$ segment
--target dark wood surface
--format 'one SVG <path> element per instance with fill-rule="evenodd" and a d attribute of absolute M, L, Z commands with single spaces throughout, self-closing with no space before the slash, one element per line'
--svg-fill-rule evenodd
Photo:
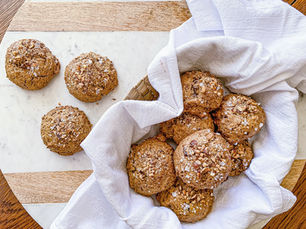
<path fill-rule="evenodd" d="M 2 173 L 0 169 L 0 228 L 3 229 L 10 229 L 17 228 L 15 229 L 23 228 L 27 228 L 36 229 L 41 228 L 31 216 L 30 216 L 19 202 L 11 190 Z"/>
<path fill-rule="evenodd" d="M 19 202 L 11 190 L 0 170 L 0 229 L 13 228 L 41 228 L 28 214 Z M 264 228 L 286 228 L 291 229 L 306 228 L 305 220 L 306 212 L 305 206 L 306 202 L 306 168 L 305 165 L 303 171 L 293 191 L 297 198 L 298 199 L 295 205 L 287 212 L 273 218 Z M 10 22 L 17 10 L 25 0 L 0 0 L 0 42 Z M 305 14 L 306 12 L 306 0 L 296 0 L 294 1 L 286 1 Z"/>

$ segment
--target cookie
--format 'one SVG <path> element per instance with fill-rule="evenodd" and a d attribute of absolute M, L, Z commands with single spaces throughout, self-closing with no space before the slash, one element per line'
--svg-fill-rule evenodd
<path fill-rule="evenodd" d="M 218 79 L 208 72 L 194 71 L 190 71 L 192 72 L 187 72 L 182 75 L 181 79 L 183 94 L 184 110 L 189 113 L 203 117 L 209 112 L 218 108 L 222 102 L 223 94 L 223 87 L 221 83 Z"/>
<path fill-rule="evenodd" d="M 157 194 L 157 199 L 161 205 L 169 208 L 176 214 L 180 221 L 185 222 L 193 223 L 198 221 L 206 217 L 209 213 L 211 211 L 214 200 L 213 191 L 210 189 L 205 189 L 197 190 L 185 184 L 179 179 L 178 179 L 174 185 L 167 190 Z"/>
<path fill-rule="evenodd" d="M 37 40 L 31 39 L 22 39 L 11 44 L 7 50 L 5 64 L 6 74 L 8 79 L 20 87 L 24 89 L 33 90 L 37 90 L 42 88 L 46 86 L 60 70 L 60 64 L 58 60 L 45 45 L 41 42 Z"/>
<path fill-rule="evenodd" d="M 232 168 L 230 173 L 229 176 L 235 176 L 239 175 L 246 170 L 249 166 L 254 155 L 250 144 L 249 145 L 248 141 L 244 141 L 233 147 L 232 151 L 231 149 L 231 154 Z"/>
<path fill-rule="evenodd" d="M 186 137 L 191 134 L 199 130 L 208 129 L 212 129 L 210 130 L 214 131 L 214 125 L 213 120 L 210 114 L 208 113 L 202 118 L 198 117 L 198 116 L 187 113 L 183 113 L 183 114 L 176 118 L 167 121 L 160 124 L 160 132 L 164 134 L 167 138 L 173 138 L 173 139 L 177 144 Z"/>
<path fill-rule="evenodd" d="M 176 173 L 183 181 L 185 183 L 197 189 L 212 189 L 216 187 L 226 180 L 231 170 L 231 160 L 230 151 L 231 147 L 221 135 L 213 132 L 209 129 L 205 129 L 196 132 L 182 140 L 174 152 L 174 162 Z"/>
<path fill-rule="evenodd" d="M 41 136 L 44 143 L 50 150 L 64 156 L 73 154 L 77 152 L 82 150 L 80 145 L 82 141 L 86 138 L 90 131 L 92 126 L 90 122 L 84 112 L 75 107 L 69 106 L 58 106 L 50 111 L 42 117 L 41 128 Z"/>
<path fill-rule="evenodd" d="M 165 142 L 166 138 L 160 135 L 158 137 L 150 138 L 141 143 L 137 145 L 133 145 L 127 161 L 127 169 L 129 180 L 130 187 L 136 192 L 143 195 L 148 196 L 152 195 L 165 190 L 174 184 L 176 178 L 174 169 L 173 160 L 173 150 L 171 146 Z"/>
<path fill-rule="evenodd" d="M 215 119 L 214 120 L 218 128 L 218 130 L 227 141 L 232 144 L 236 144 L 254 136 L 257 132 L 258 133 L 263 126 L 265 122 L 265 115 L 264 111 L 258 103 L 251 98 L 247 96 L 238 94 L 230 94 L 225 96 L 220 107 L 214 115 Z"/>
<path fill-rule="evenodd" d="M 68 89 L 71 94 L 76 98 L 84 102 L 95 102 L 99 100 L 113 90 L 118 84 L 117 73 L 114 67 L 112 62 L 106 57 L 101 56 L 93 52 L 82 54 L 71 61 L 67 66 L 65 70 L 65 82 Z"/>

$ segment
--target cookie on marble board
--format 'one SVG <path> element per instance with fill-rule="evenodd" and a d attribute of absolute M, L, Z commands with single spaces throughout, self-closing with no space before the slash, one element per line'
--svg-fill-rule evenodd
<path fill-rule="evenodd" d="M 229 176 L 235 176 L 239 175 L 246 170 L 249 166 L 254 156 L 251 145 L 250 144 L 248 141 L 244 141 L 240 143 L 239 143 L 235 146 L 233 148 L 230 152 L 231 154 L 232 168 L 230 173 Z"/>
<path fill-rule="evenodd" d="M 203 117 L 213 110 L 217 109 L 220 105 L 222 101 L 223 97 L 223 92 L 224 94 L 222 83 L 213 75 L 208 72 L 196 71 L 189 71 L 191 72 L 186 72 L 181 76 L 181 80 L 183 93 L 184 111 L 189 113 Z"/>
<path fill-rule="evenodd" d="M 50 111 L 42 117 L 41 128 L 41 136 L 44 143 L 50 150 L 64 156 L 71 155 L 82 150 L 80 145 L 82 141 L 86 138 L 90 131 L 92 126 L 85 113 L 77 108 L 70 106 L 58 106 Z"/>
<path fill-rule="evenodd" d="M 249 97 L 244 95 L 238 94 L 230 94 L 225 96 L 222 102 L 220 107 L 214 114 L 214 121 L 218 128 L 218 132 L 220 132 L 225 139 L 230 143 L 235 145 L 254 136 L 264 126 L 265 120 L 265 113 L 263 109 L 256 101 Z"/>
<path fill-rule="evenodd" d="M 136 192 L 142 195 L 146 196 L 150 196 L 159 192 L 163 191 L 167 189 L 174 184 L 176 178 L 174 169 L 173 160 L 173 148 L 169 144 L 165 142 L 166 138 L 162 135 L 158 135 L 157 137 L 150 138 L 141 143 L 137 145 L 132 145 L 130 153 L 127 160 L 127 166 L 126 164 L 130 187 Z"/>
<path fill-rule="evenodd" d="M 100 55 L 92 52 L 82 54 L 74 59 L 66 66 L 65 73 L 65 82 L 69 92 L 71 94 L 76 98 L 84 102 L 95 102 L 99 100 L 117 87 L 118 84 L 117 73 L 111 60 L 106 57 Z"/>
<path fill-rule="evenodd" d="M 24 89 L 32 90 L 36 90 L 40 89 L 44 87 L 53 79 L 55 75 L 59 73 L 60 69 L 60 64 L 58 60 L 45 45 L 41 42 L 37 40 L 33 39 L 22 39 L 11 44 L 7 50 L 5 64 L 7 78 L 20 87 Z"/>
<path fill-rule="evenodd" d="M 170 138 L 174 140 L 177 144 L 186 137 L 191 134 L 199 130 L 208 129 L 212 129 L 210 130 L 214 131 L 214 125 L 213 120 L 210 114 L 208 113 L 203 117 L 201 118 L 195 115 L 194 115 L 187 113 L 182 113 L 179 117 L 169 120 L 160 124 L 160 132 L 164 134 L 167 138 Z"/>
<path fill-rule="evenodd" d="M 183 181 L 185 183 L 197 189 L 212 189 L 216 187 L 226 180 L 231 170 L 231 156 L 230 154 L 231 146 L 219 133 L 215 133 L 209 129 L 205 129 L 196 132 L 190 135 L 181 141 L 174 153 L 174 162 L 176 173 Z"/>
<path fill-rule="evenodd" d="M 156 198 L 159 202 L 161 206 L 168 207 L 176 214 L 180 221 L 184 222 L 193 223 L 203 219 L 208 215 L 212 208 L 214 200 L 213 190 L 209 189 L 200 189 L 198 190 L 194 188 L 183 183 L 181 179 L 178 179 L 174 185 L 165 191 L 157 194 Z"/>

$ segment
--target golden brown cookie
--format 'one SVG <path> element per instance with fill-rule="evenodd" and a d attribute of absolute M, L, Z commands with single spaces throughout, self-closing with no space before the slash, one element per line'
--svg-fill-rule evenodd
<path fill-rule="evenodd" d="M 231 170 L 231 162 L 230 151 L 231 147 L 221 135 L 213 132 L 209 129 L 205 129 L 196 132 L 190 135 L 181 141 L 174 153 L 174 162 L 176 173 L 183 181 L 185 183 L 197 189 L 211 189 L 215 188 L 224 181 L 226 180 Z"/>
<path fill-rule="evenodd" d="M 233 148 L 231 151 L 232 168 L 230 173 L 229 176 L 235 176 L 239 175 L 246 170 L 249 166 L 254 155 L 250 144 L 249 145 L 248 141 L 244 141 L 233 147 Z"/>
<path fill-rule="evenodd" d="M 193 223 L 198 221 L 206 217 L 211 210 L 214 200 L 213 191 L 210 189 L 205 189 L 197 190 L 185 184 L 179 179 L 178 179 L 174 185 L 167 190 L 157 194 L 157 200 L 159 201 L 161 206 L 164 206 L 169 208 L 176 214 L 180 221 L 185 222 Z"/>
<path fill-rule="evenodd" d="M 57 153 L 65 156 L 70 155 L 82 150 L 80 145 L 82 141 L 86 138 L 90 131 L 92 126 L 90 122 L 84 112 L 75 107 L 69 106 L 58 106 L 50 111 L 42 117 L 41 128 L 41 136 L 44 143 L 50 150 Z"/>
<path fill-rule="evenodd" d="M 215 119 L 214 120 L 218 128 L 218 132 L 220 132 L 225 139 L 232 144 L 236 144 L 249 138 L 250 138 L 260 131 L 263 126 L 265 122 L 265 115 L 264 111 L 258 103 L 251 98 L 247 96 L 238 94 L 231 94 L 226 96 L 225 96 L 220 107 L 214 115 Z"/>
<path fill-rule="evenodd" d="M 221 83 L 218 79 L 208 72 L 194 71 L 190 71 L 192 72 L 187 72 L 182 75 L 181 79 L 183 94 L 184 110 L 189 113 L 203 117 L 209 112 L 219 107 L 222 101 L 223 95 L 223 87 Z"/>
<path fill-rule="evenodd" d="M 71 94 L 78 99 L 84 102 L 95 102 L 99 100 L 113 90 L 118 84 L 117 73 L 114 67 L 112 62 L 106 57 L 104 57 L 92 52 L 88 53 L 82 54 L 71 61 L 67 66 L 65 70 L 65 82 L 68 89 Z"/>
<path fill-rule="evenodd" d="M 164 134 L 167 138 L 173 138 L 173 139 L 177 144 L 186 137 L 191 134 L 199 130 L 208 129 L 212 129 L 210 130 L 214 131 L 214 125 L 213 120 L 210 114 L 208 113 L 203 117 L 201 118 L 195 115 L 194 115 L 187 113 L 183 113 L 178 117 L 167 121 L 160 124 L 160 132 Z"/>
<path fill-rule="evenodd" d="M 11 44 L 7 50 L 6 57 L 5 66 L 7 78 L 20 87 L 25 89 L 32 90 L 36 90 L 45 87 L 60 70 L 60 64 L 58 60 L 45 45 L 41 42 L 37 40 L 31 39 L 22 39 Z"/>
<path fill-rule="evenodd" d="M 137 145 L 133 145 L 127 161 L 127 169 L 129 180 L 130 187 L 140 194 L 147 196 L 149 196 L 165 190 L 174 184 L 176 178 L 174 169 L 173 160 L 173 150 L 171 146 L 165 142 L 166 138 L 160 134 L 158 137 L 150 138 L 141 143 Z"/>

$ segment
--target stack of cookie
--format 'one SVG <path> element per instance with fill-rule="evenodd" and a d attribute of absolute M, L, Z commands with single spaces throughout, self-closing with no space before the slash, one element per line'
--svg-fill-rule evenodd
<path fill-rule="evenodd" d="M 127 171 L 129 179 L 130 187 L 140 194 L 147 196 L 155 195 L 161 206 L 170 207 L 182 222 L 195 222 L 205 218 L 210 211 L 214 201 L 213 189 L 217 187 L 222 183 L 227 180 L 228 176 L 237 176 L 248 168 L 253 157 L 253 152 L 249 140 L 263 127 L 265 120 L 265 113 L 258 103 L 248 96 L 237 94 L 231 94 L 224 96 L 223 86 L 219 79 L 208 72 L 193 71 L 182 74 L 181 78 L 183 93 L 184 111 L 180 116 L 160 124 L 160 134 L 137 145 L 133 145 L 127 161 Z M 178 145 L 175 150 L 165 141 L 172 140 Z"/>

